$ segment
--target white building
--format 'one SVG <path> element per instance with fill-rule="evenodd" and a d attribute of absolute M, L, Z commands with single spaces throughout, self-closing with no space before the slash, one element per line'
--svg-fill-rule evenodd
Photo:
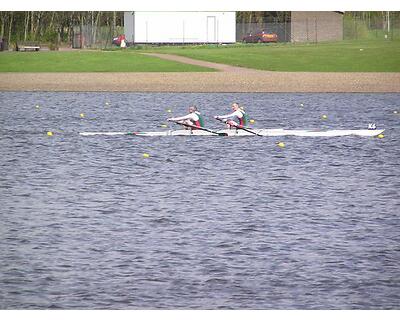
<path fill-rule="evenodd" d="M 211 12 L 205 11 L 199 12 L 157 11 L 134 11 L 134 12 L 124 12 L 124 30 L 127 42 L 140 44 L 141 43 L 151 43 L 172 44 L 177 43 L 181 44 L 186 43 L 232 43 L 236 42 L 236 16 L 235 12 Z"/>

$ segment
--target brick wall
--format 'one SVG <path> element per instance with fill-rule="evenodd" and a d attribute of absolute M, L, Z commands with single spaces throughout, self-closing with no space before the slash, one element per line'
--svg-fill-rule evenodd
<path fill-rule="evenodd" d="M 334 12 L 327 12 L 293 11 L 291 14 L 291 42 L 309 42 L 334 41 L 343 40 L 343 14 Z"/>

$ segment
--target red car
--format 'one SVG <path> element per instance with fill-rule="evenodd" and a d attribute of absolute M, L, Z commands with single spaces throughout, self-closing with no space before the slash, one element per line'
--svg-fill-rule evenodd
<path fill-rule="evenodd" d="M 277 34 L 273 33 L 266 33 L 263 29 L 262 31 L 255 33 L 250 32 L 245 36 L 243 37 L 242 41 L 245 43 L 263 43 L 274 42 L 274 43 L 278 42 L 278 38 Z"/>

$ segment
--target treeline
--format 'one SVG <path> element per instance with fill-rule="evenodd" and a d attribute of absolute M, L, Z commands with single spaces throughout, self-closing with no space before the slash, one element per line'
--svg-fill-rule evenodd
<path fill-rule="evenodd" d="M 388 25 L 388 21 L 396 27 L 400 27 L 398 25 L 400 22 L 400 12 L 398 11 L 386 12 L 388 11 L 359 11 L 357 12 L 343 12 L 344 18 L 348 20 L 352 20 L 351 19 L 364 22 L 369 28 L 383 28 Z M 275 22 L 290 22 L 291 18 L 291 11 L 271 12 L 262 12 L 258 11 L 252 12 L 237 12 L 236 17 L 236 23 L 252 23 Z"/>
<path fill-rule="evenodd" d="M 373 12 L 364 11 L 360 12 L 345 12 L 345 20 L 354 20 L 362 23 L 369 29 L 383 29 L 383 30 L 387 29 L 389 24 L 393 28 L 400 28 L 400 12 L 398 11 L 389 12 L 387 11 Z"/>
<path fill-rule="evenodd" d="M 123 12 L 102 12 L 98 11 L 82 12 L 59 12 L 19 11 L 17 12 L 0 12 L 0 37 L 8 39 L 10 43 L 17 41 L 38 41 L 54 43 L 69 42 L 72 36 L 74 28 L 86 26 L 90 25 L 94 31 L 100 26 L 110 26 L 114 32 L 117 26 L 123 26 Z M 237 12 L 236 19 L 238 23 L 260 23 L 267 19 L 275 21 L 284 21 L 290 20 L 290 12 Z M 117 35 L 113 32 L 113 36 Z"/>
<path fill-rule="evenodd" d="M 6 12 L 4 11 L 0 13 L 0 37 L 7 39 L 9 43 L 17 41 L 36 41 L 54 43 L 70 42 L 73 32 L 73 28 L 89 25 L 95 29 L 100 26 L 109 26 L 114 31 L 117 26 L 123 25 L 123 12 L 103 12 L 99 11 L 77 12 L 69 12 L 55 11 L 51 12 L 37 11 L 26 11 Z"/>
<path fill-rule="evenodd" d="M 239 23 L 247 23 L 251 24 L 252 23 L 275 22 L 286 22 L 290 21 L 291 13 L 290 11 L 268 11 L 270 12 L 264 11 L 250 11 L 244 12 L 246 11 L 240 11 L 236 12 L 236 22 Z"/>
<path fill-rule="evenodd" d="M 0 37 L 7 39 L 9 43 L 17 41 L 39 41 L 59 44 L 63 42 L 70 42 L 71 40 L 74 28 L 81 28 L 89 25 L 94 30 L 101 26 L 107 26 L 111 28 L 112 32 L 112 36 L 116 36 L 115 29 L 119 26 L 123 26 L 123 12 L 103 12 L 99 11 L 77 12 L 57 12 L 29 11 L 3 12 L 0 12 Z M 388 25 L 388 20 L 395 23 L 394 27 L 396 27 L 400 20 L 400 12 L 344 12 L 345 19 L 355 19 L 363 21 L 370 28 L 383 28 Z M 291 12 L 248 12 L 240 11 L 236 13 L 237 23 L 261 23 L 266 21 L 285 22 L 290 22 Z"/>

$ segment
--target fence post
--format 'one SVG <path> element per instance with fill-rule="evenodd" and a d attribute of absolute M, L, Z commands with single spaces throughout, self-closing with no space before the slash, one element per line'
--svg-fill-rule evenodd
<path fill-rule="evenodd" d="M 306 30 L 307 38 L 307 42 L 309 42 L 309 31 L 308 18 L 306 18 Z"/>
<path fill-rule="evenodd" d="M 291 43 L 292 41 L 295 45 L 296 41 L 296 40 L 293 35 L 295 34 L 295 24 L 294 26 L 293 21 L 291 17 L 290 29 L 291 27 L 290 33 L 290 37 Z"/>
<path fill-rule="evenodd" d="M 317 27 L 317 17 L 315 17 L 315 42 L 318 43 Z"/>
<path fill-rule="evenodd" d="M 286 20 L 285 18 L 284 25 L 284 41 L 287 42 L 287 33 L 286 26 L 287 28 L 286 24 Z"/>
<path fill-rule="evenodd" d="M 355 21 L 355 37 L 357 41 L 358 39 L 358 27 L 357 29 L 358 25 L 358 22 L 356 18 Z"/>
<path fill-rule="evenodd" d="M 392 23 L 391 28 L 391 39 L 393 42 L 393 28 L 394 30 L 393 25 L 393 16 L 392 18 L 391 25 Z"/>

